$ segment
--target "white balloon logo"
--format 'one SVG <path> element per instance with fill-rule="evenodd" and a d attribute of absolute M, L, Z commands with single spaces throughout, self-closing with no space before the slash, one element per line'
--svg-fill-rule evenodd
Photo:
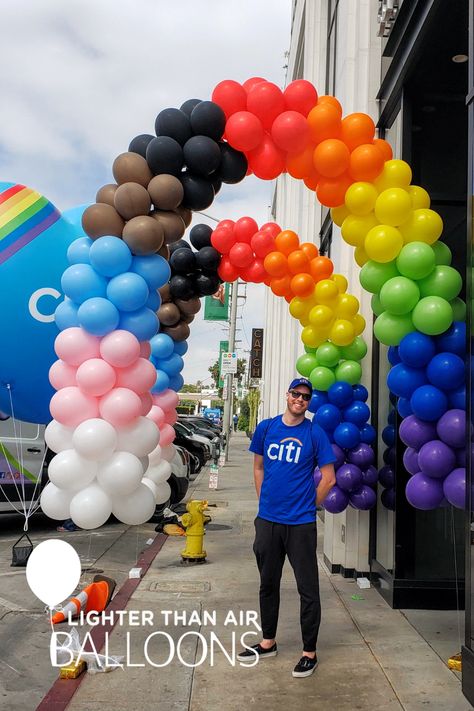
<path fill-rule="evenodd" d="M 81 565 L 79 557 L 74 548 L 66 542 L 58 539 L 49 539 L 40 543 L 32 552 L 27 562 L 26 571 L 27 581 L 32 592 L 43 602 L 51 608 L 67 599 L 77 586 L 81 575 Z"/>

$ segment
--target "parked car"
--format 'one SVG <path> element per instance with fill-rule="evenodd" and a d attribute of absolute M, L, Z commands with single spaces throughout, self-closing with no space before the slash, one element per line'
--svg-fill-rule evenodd
<path fill-rule="evenodd" d="M 194 434 L 190 429 L 178 421 L 174 426 L 175 434 L 174 444 L 183 447 L 192 455 L 197 459 L 198 465 L 193 467 L 192 475 L 196 475 L 205 464 L 210 456 L 211 449 L 209 441 L 205 438 Z"/>
<path fill-rule="evenodd" d="M 222 427 L 209 418 L 202 415 L 180 415 L 180 420 L 193 422 L 200 426 L 203 426 L 210 429 L 218 435 L 222 434 Z"/>
<path fill-rule="evenodd" d="M 212 430 L 199 422 L 188 419 L 182 421 L 180 417 L 178 421 L 179 422 L 187 427 L 196 435 L 205 437 L 211 443 L 211 456 L 213 459 L 217 459 L 219 455 L 221 447 L 221 438 Z"/>
<path fill-rule="evenodd" d="M 168 480 L 171 488 L 170 505 L 179 503 L 185 496 L 188 490 L 191 470 L 190 456 L 186 449 L 175 444 L 175 457 L 170 461 L 172 472 Z"/>
<path fill-rule="evenodd" d="M 41 491 L 47 482 L 46 470 L 48 461 L 47 450 L 44 439 L 45 426 L 7 418 L 0 421 L 0 513 L 11 513 L 18 509 L 23 512 L 21 501 L 26 501 L 27 511 L 33 498 L 35 502 L 39 499 Z"/>

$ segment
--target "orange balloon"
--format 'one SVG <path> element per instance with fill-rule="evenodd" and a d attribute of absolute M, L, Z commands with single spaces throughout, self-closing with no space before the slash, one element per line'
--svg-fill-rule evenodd
<path fill-rule="evenodd" d="M 313 279 L 310 274 L 305 273 L 301 273 L 294 276 L 291 280 L 291 290 L 294 295 L 303 298 L 307 298 L 313 294 L 315 284 Z"/>
<path fill-rule="evenodd" d="M 270 287 L 272 278 L 269 276 L 268 276 L 264 278 L 263 283 L 268 287 Z"/>
<path fill-rule="evenodd" d="M 323 256 L 319 256 L 311 261 L 310 266 L 311 274 L 315 282 L 323 279 L 327 279 L 333 274 L 334 266 L 332 260 L 327 257 Z"/>
<path fill-rule="evenodd" d="M 340 118 L 341 116 L 342 118 L 342 107 L 340 103 L 337 99 L 336 97 L 328 95 L 323 95 L 318 98 L 318 103 L 319 105 L 324 104 L 329 104 L 333 106 L 338 110 Z"/>
<path fill-rule="evenodd" d="M 292 252 L 299 248 L 299 240 L 298 236 L 294 231 L 290 230 L 284 230 L 275 237 L 275 243 L 276 249 L 284 255 L 287 256 Z"/>
<path fill-rule="evenodd" d="M 287 296 L 292 297 L 291 286 L 291 279 L 289 276 L 285 276 L 281 278 L 272 278 L 270 285 L 271 290 L 276 296 L 285 297 Z"/>
<path fill-rule="evenodd" d="M 346 172 L 349 166 L 350 154 L 349 150 L 344 142 L 338 139 L 327 139 L 318 144 L 314 151 L 313 158 L 314 166 L 317 172 L 325 178 L 336 178 Z"/>
<path fill-rule="evenodd" d="M 284 298 L 287 303 L 291 303 L 292 299 L 294 298 L 292 294 L 288 294 L 284 296 Z"/>
<path fill-rule="evenodd" d="M 337 207 L 344 203 L 346 191 L 353 182 L 351 178 L 346 174 L 345 174 L 336 179 L 325 179 L 320 181 L 315 192 L 320 203 L 328 207 Z"/>
<path fill-rule="evenodd" d="M 371 117 L 364 113 L 353 113 L 345 117 L 341 123 L 341 137 L 348 147 L 351 152 L 358 146 L 367 143 L 372 143 L 374 138 L 375 128 L 375 124 Z"/>
<path fill-rule="evenodd" d="M 313 145 L 309 145 L 302 151 L 298 153 L 289 153 L 286 158 L 286 167 L 289 174 L 296 179 L 303 179 L 310 175 L 313 171 L 313 157 L 314 147 Z"/>
<path fill-rule="evenodd" d="M 385 161 L 392 160 L 393 156 L 393 152 L 391 147 L 389 143 L 384 139 L 376 138 L 373 143 L 382 153 Z"/>
<path fill-rule="evenodd" d="M 307 119 L 310 130 L 310 137 L 313 142 L 317 144 L 329 138 L 339 138 L 341 134 L 341 116 L 336 106 L 331 103 L 323 102 L 312 109 L 308 115 Z"/>
<path fill-rule="evenodd" d="M 274 251 L 269 253 L 264 260 L 264 267 L 266 272 L 272 277 L 277 278 L 281 278 L 288 274 L 288 264 L 285 255 L 278 251 Z"/>
<path fill-rule="evenodd" d="M 385 161 L 381 150 L 375 144 L 362 144 L 354 149 L 350 155 L 349 175 L 356 181 L 360 181 L 371 182 L 376 179 L 383 169 Z"/>
<path fill-rule="evenodd" d="M 319 256 L 319 251 L 316 245 L 312 243 L 308 242 L 303 242 L 305 243 L 301 243 L 300 248 L 306 255 L 310 261 L 315 258 Z"/>
<path fill-rule="evenodd" d="M 310 191 L 315 191 L 321 178 L 316 172 L 313 168 L 313 172 L 306 178 L 304 178 L 304 183 L 308 189 L 312 190 Z"/>
<path fill-rule="evenodd" d="M 303 250 L 299 249 L 300 250 L 295 250 L 289 254 L 287 259 L 289 272 L 294 275 L 302 273 L 310 273 L 310 261 L 308 257 Z"/>

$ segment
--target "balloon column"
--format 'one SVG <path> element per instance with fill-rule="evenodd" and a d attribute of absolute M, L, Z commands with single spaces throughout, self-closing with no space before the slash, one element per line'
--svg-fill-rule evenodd
<path fill-rule="evenodd" d="M 203 223 L 193 227 L 190 232 L 191 244 L 198 250 L 194 252 L 188 242 L 181 240 L 173 244 L 170 250 L 171 254 L 170 259 L 171 274 L 170 285 L 170 295 L 177 299 L 187 300 L 193 297 L 200 297 L 215 294 L 221 282 L 218 272 L 221 256 L 219 252 L 211 245 L 211 239 L 212 229 Z"/>

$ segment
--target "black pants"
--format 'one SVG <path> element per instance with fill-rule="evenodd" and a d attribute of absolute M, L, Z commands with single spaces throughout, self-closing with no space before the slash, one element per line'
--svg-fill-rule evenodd
<path fill-rule="evenodd" d="M 256 517 L 255 522 L 256 535 L 253 548 L 256 558 L 261 580 L 260 589 L 260 610 L 263 636 L 266 640 L 276 638 L 280 600 L 280 581 L 286 554 L 293 569 L 300 598 L 300 620 L 304 651 L 311 652 L 316 650 L 316 646 L 321 617 L 321 609 L 319 593 L 319 582 L 316 555 L 317 538 L 316 523 L 293 525 L 278 524 Z"/>

